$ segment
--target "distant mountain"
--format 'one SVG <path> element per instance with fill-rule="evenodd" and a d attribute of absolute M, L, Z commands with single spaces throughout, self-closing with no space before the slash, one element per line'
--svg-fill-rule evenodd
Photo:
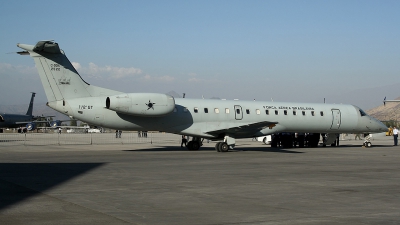
<path fill-rule="evenodd" d="M 381 121 L 388 121 L 392 120 L 396 121 L 400 121 L 400 102 L 387 102 L 384 106 L 382 103 L 382 105 L 371 109 L 366 111 L 368 114 Z M 400 100 L 400 97 L 399 97 L 394 100 Z"/>

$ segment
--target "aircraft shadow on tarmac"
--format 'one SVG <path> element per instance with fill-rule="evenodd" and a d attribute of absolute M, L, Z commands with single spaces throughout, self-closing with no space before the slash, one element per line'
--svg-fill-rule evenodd
<path fill-rule="evenodd" d="M 240 146 L 232 150 L 229 150 L 228 154 L 230 153 L 248 151 L 267 152 L 288 153 L 305 153 L 297 150 L 301 150 L 299 148 L 295 149 L 292 149 L 274 148 L 262 146 L 258 147 L 250 147 Z M 141 152 L 146 152 L 167 151 L 183 151 L 187 152 L 210 151 L 216 152 L 215 148 L 213 147 L 202 147 L 198 150 L 189 150 L 185 147 L 175 146 L 166 146 L 160 147 L 158 146 L 153 148 L 147 149 L 124 150 L 122 151 Z M 223 154 L 225 153 L 220 153 Z"/>
<path fill-rule="evenodd" d="M 44 192 L 73 178 L 96 168 L 104 164 L 105 163 L 0 163 L 0 172 L 1 170 L 0 179 L 0 212 L 6 209 L 10 206 L 16 204 L 34 196 Z"/>
<path fill-rule="evenodd" d="M 303 148 L 296 147 L 292 148 L 283 148 L 279 147 L 275 148 L 274 147 L 266 146 L 248 147 L 247 145 L 240 145 L 233 149 L 234 150 L 229 150 L 230 153 L 235 152 L 249 151 L 262 152 L 288 153 L 296 154 L 301 153 L 305 153 L 309 149 L 318 149 L 322 151 L 333 151 L 345 148 L 359 149 L 363 149 L 362 145 L 341 145 L 337 147 L 332 146 L 328 146 L 324 147 L 321 146 L 310 148 L 305 147 Z M 165 146 L 161 147 L 157 146 L 152 148 L 146 149 L 124 150 L 122 151 L 141 152 L 154 152 L 158 151 L 162 152 L 169 151 L 190 151 L 186 147 L 174 146 Z M 200 149 L 193 152 L 200 151 L 216 151 L 214 147 L 201 147 Z M 370 148 L 381 148 L 394 147 L 389 145 L 374 145 Z"/>

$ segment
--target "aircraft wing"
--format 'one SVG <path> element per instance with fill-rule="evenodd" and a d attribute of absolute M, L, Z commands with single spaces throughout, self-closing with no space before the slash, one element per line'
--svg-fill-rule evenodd
<path fill-rule="evenodd" d="M 260 122 L 258 122 L 249 124 L 245 124 L 237 126 L 238 125 L 222 129 L 216 130 L 212 130 L 205 133 L 215 136 L 217 136 L 222 133 L 255 133 L 266 128 L 270 128 L 271 129 L 278 124 L 278 122 L 264 121 Z"/>
<path fill-rule="evenodd" d="M 43 119 L 52 118 L 56 116 L 45 116 L 41 115 L 43 116 L 35 116 L 32 118 L 36 119 L 40 119 L 45 118 Z"/>
<path fill-rule="evenodd" d="M 37 121 L 33 120 L 31 121 L 17 122 L 14 123 L 17 124 L 21 124 L 36 123 L 48 123 L 48 121 Z"/>

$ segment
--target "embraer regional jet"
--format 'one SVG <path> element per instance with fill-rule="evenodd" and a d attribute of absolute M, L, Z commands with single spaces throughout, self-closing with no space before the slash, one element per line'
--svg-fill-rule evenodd
<path fill-rule="evenodd" d="M 268 102 L 250 101 L 230 101 L 226 100 L 174 98 L 166 94 L 152 93 L 124 93 L 91 85 L 83 80 L 68 59 L 57 43 L 50 41 L 39 41 L 36 45 L 18 44 L 16 45 L 26 51 L 18 52 L 23 55 L 28 54 L 34 59 L 39 74 L 48 100 L 47 105 L 53 109 L 74 118 L 88 123 L 119 130 L 153 130 L 191 136 L 192 138 L 187 144 L 189 150 L 198 150 L 202 144 L 202 139 L 220 140 L 215 147 L 217 151 L 225 152 L 234 147 L 236 138 L 247 138 L 282 132 L 325 133 L 329 134 L 348 133 L 375 133 L 387 131 L 387 127 L 379 121 L 368 115 L 361 109 L 353 105 L 331 104 Z"/>

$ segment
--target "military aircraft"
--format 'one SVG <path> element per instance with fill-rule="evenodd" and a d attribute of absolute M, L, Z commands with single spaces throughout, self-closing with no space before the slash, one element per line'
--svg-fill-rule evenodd
<path fill-rule="evenodd" d="M 2 133 L 2 128 L 18 128 L 34 120 L 34 116 L 32 115 L 34 98 L 36 93 L 32 92 L 31 98 L 28 109 L 25 115 L 23 114 L 5 114 L 7 113 L 0 114 L 0 127 Z"/>
<path fill-rule="evenodd" d="M 202 144 L 202 139 L 207 139 L 219 141 L 215 146 L 217 151 L 224 152 L 235 146 L 235 139 L 261 136 L 276 133 L 285 132 L 325 133 L 335 135 L 339 133 L 375 133 L 387 131 L 387 127 L 379 121 L 368 115 L 361 109 L 353 105 L 297 103 L 227 100 L 175 98 L 166 94 L 154 93 L 125 93 L 91 85 L 83 80 L 56 42 L 52 41 L 39 41 L 36 45 L 18 44 L 16 45 L 25 51 L 17 52 L 22 55 L 30 55 L 34 60 L 48 100 L 47 105 L 53 109 L 71 117 L 95 125 L 120 130 L 153 130 L 191 136 L 192 140 L 187 143 L 188 150 L 198 150 Z"/>
<path fill-rule="evenodd" d="M 22 132 L 26 132 L 27 130 L 30 131 L 36 129 L 38 123 L 48 123 L 51 127 L 55 127 L 60 125 L 62 121 L 38 121 L 39 118 L 48 118 L 52 116 L 44 117 L 36 117 L 32 115 L 33 109 L 33 104 L 36 93 L 32 92 L 32 94 L 28 109 L 26 114 L 5 114 L 7 113 L 0 114 L 0 133 L 3 132 L 3 128 L 20 128 L 24 126 L 27 126 L 20 131 Z"/>
<path fill-rule="evenodd" d="M 386 102 L 400 102 L 400 100 L 386 100 L 386 97 L 385 97 L 383 102 L 385 106 Z"/>

